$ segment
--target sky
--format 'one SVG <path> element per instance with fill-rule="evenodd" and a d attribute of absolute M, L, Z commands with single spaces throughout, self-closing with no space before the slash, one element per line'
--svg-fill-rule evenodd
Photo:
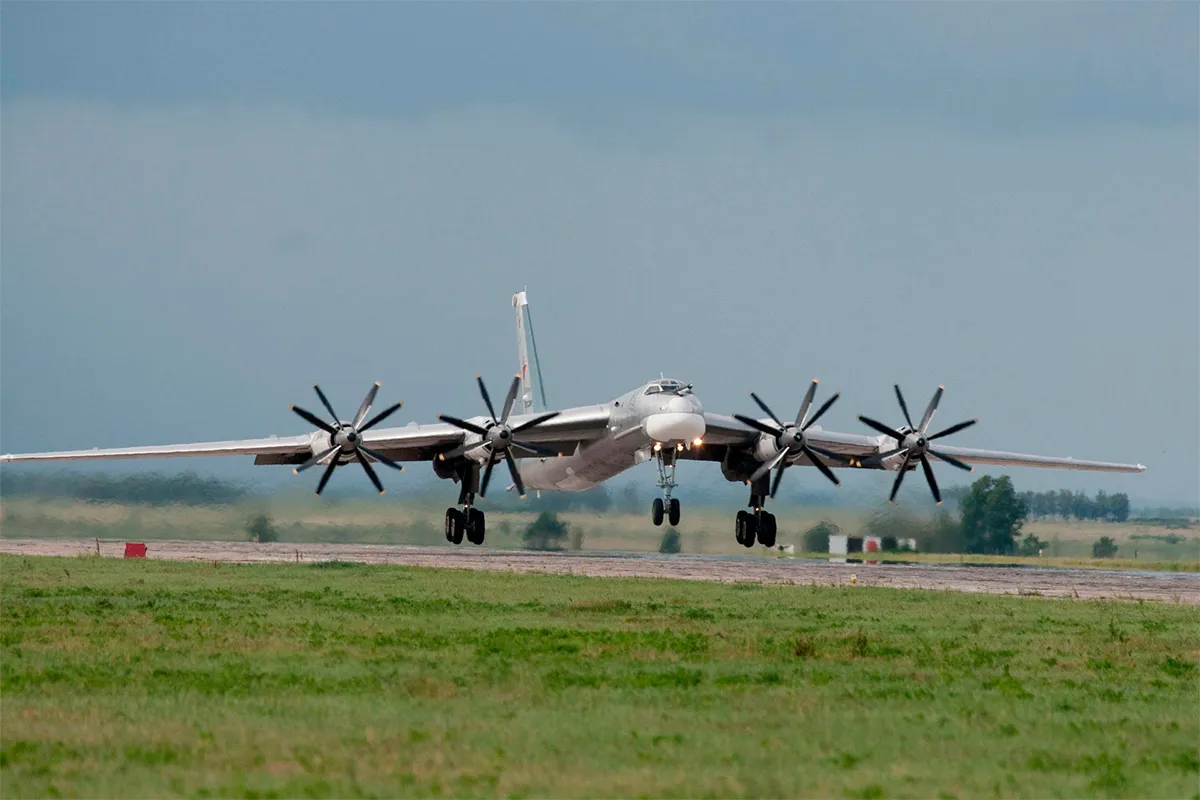
<path fill-rule="evenodd" d="M 1200 7 L 1193 3 L 269 3 L 3 2 L 0 18 L 0 450 L 13 452 L 228 439 L 304 432 L 288 404 L 315 406 L 314 380 L 349 414 L 375 379 L 384 400 L 405 400 L 398 424 L 482 411 L 472 380 L 480 372 L 498 394 L 517 365 L 511 293 L 527 286 L 551 406 L 599 403 L 662 373 L 691 381 L 709 411 L 751 413 L 750 389 L 791 415 L 811 378 L 843 396 L 822 422 L 828 429 L 867 433 L 856 413 L 900 424 L 891 384 L 899 381 L 911 406 L 922 407 L 938 384 L 947 386 L 938 421 L 981 420 L 952 444 L 1149 465 L 1141 476 L 990 468 L 1024 488 L 1122 491 L 1146 502 L 1200 503 Z M 146 462 L 219 473 L 245 461 Z M 849 479 L 886 497 L 891 478 L 873 473 Z M 696 480 L 720 480 L 716 466 L 690 466 Z M 793 482 L 815 488 L 823 479 L 811 469 Z M 652 466 L 629 473 L 652 486 Z M 961 480 L 943 464 L 943 485 Z"/>

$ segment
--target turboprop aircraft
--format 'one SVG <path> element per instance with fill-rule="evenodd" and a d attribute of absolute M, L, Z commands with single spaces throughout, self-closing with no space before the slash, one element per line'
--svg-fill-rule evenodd
<path fill-rule="evenodd" d="M 724 478 L 749 485 L 748 505 L 736 515 L 735 537 L 740 545 L 775 545 L 776 519 L 763 505 L 778 492 L 784 472 L 791 467 L 812 466 L 834 484 L 841 484 L 831 467 L 896 472 L 889 499 L 894 500 L 906 473 L 920 466 L 936 503 L 942 500 L 931 464 L 939 461 L 970 472 L 972 463 L 1115 472 L 1143 472 L 1143 466 L 947 446 L 939 441 L 977 423 L 974 419 L 929 432 L 944 391 L 937 388 L 918 424 L 914 424 L 899 386 L 894 387 L 904 424 L 895 427 L 861 415 L 858 419 L 874 432 L 868 435 L 828 431 L 816 424 L 840 396 L 835 393 L 812 412 L 819 382 L 812 380 L 793 420 L 784 421 L 752 391 L 751 398 L 766 417 L 706 412 L 689 382 L 659 377 L 601 404 L 557 410 L 547 410 L 526 291 L 511 298 L 516 312 L 520 364 L 498 414 L 482 377 L 476 379 L 486 414 L 464 418 L 443 414 L 436 423 L 379 428 L 403 403 L 395 403 L 368 419 L 380 384 L 373 385 L 352 418 L 341 418 L 319 386 L 313 386 L 328 419 L 293 405 L 292 411 L 316 429 L 298 436 L 174 445 L 0 455 L 0 462 L 237 455 L 254 456 L 255 464 L 293 464 L 297 474 L 317 465 L 325 466 L 315 491 L 319 496 L 337 468 L 357 461 L 380 494 L 385 491 L 372 463 L 402 471 L 402 462 L 430 462 L 437 476 L 459 484 L 458 504 L 445 512 L 445 535 L 449 542 L 483 544 L 486 518 L 474 501 L 487 495 L 496 463 L 504 461 L 514 489 L 524 498 L 527 490 L 584 491 L 648 460 L 656 461 L 660 495 L 652 504 L 652 523 L 678 525 L 681 515 L 679 500 L 673 497 L 676 465 L 682 460 L 719 462 Z"/>

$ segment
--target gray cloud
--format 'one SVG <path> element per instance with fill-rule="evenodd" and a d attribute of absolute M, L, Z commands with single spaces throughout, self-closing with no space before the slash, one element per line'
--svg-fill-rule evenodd
<path fill-rule="evenodd" d="M 1199 376 L 1196 126 L 1113 125 L 1013 139 L 928 124 L 661 114 L 650 137 L 582 135 L 539 114 L 497 106 L 434 114 L 417 121 L 314 113 L 285 108 L 205 106 L 132 112 L 97 103 L 17 101 L 4 104 L 0 324 L 3 371 L 0 433 L 5 451 L 228 438 L 297 431 L 286 404 L 307 401 L 317 379 L 349 408 L 376 378 L 414 420 L 477 410 L 470 381 L 481 371 L 499 385 L 515 364 L 509 293 L 529 283 L 552 404 L 597 402 L 662 371 L 694 381 L 708 408 L 744 411 L 750 387 L 789 407 L 814 375 L 844 395 L 828 427 L 858 431 L 853 412 L 895 418 L 890 382 L 898 379 L 918 405 L 939 382 L 948 386 L 942 417 L 982 419 L 961 444 L 1148 463 L 1152 471 L 1135 477 L 1019 471 L 1022 486 L 1104 488 L 1152 498 L 1196 498 Z"/>

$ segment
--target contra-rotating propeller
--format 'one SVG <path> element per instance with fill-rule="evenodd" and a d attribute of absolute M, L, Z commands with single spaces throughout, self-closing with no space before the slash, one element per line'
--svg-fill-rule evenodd
<path fill-rule="evenodd" d="M 517 440 L 514 435 L 533 428 L 559 415 L 562 412 L 549 412 L 525 421 L 514 427 L 507 424 L 519 389 L 520 375 L 514 376 L 499 419 L 493 406 L 481 376 L 477 376 L 479 390 L 492 420 L 481 426 L 449 415 L 439 415 L 438 419 L 461 429 L 482 436 L 484 441 L 465 444 L 440 456 L 444 461 L 458 457 L 482 444 L 488 447 L 486 467 L 480 484 L 479 497 L 485 496 L 497 455 L 502 453 L 520 497 L 525 497 L 524 485 L 511 452 L 513 447 L 543 456 L 554 457 L 560 454 L 533 443 Z"/>
<path fill-rule="evenodd" d="M 789 458 L 803 453 L 830 481 L 839 486 L 841 482 L 816 454 L 820 454 L 836 460 L 841 458 L 838 454 L 808 443 L 805 433 L 832 405 L 839 397 L 841 393 L 836 393 L 823 404 L 812 417 L 808 417 L 819 381 L 814 379 L 803 400 L 794 424 L 784 424 L 753 391 L 750 395 L 759 407 L 776 423 L 776 427 L 740 414 L 733 414 L 734 418 L 747 425 L 775 438 L 775 442 L 778 452 L 773 458 L 760 466 L 751 476 L 750 483 L 754 483 L 771 470 L 779 466 L 769 493 L 772 498 L 776 495 L 784 471 L 789 465 Z"/>
<path fill-rule="evenodd" d="M 404 405 L 400 401 L 376 415 L 363 425 L 363 421 L 370 409 L 380 385 L 377 381 L 367 394 L 351 422 L 347 423 L 341 420 L 318 385 L 313 387 L 323 405 L 333 419 L 333 423 L 328 423 L 306 410 L 294 405 L 290 409 L 303 419 L 329 434 L 331 446 L 326 450 L 317 454 L 293 471 L 297 474 L 329 458 L 328 465 L 316 488 L 316 494 L 320 495 L 344 454 L 351 454 L 356 458 L 379 493 L 383 495 L 384 489 L 378 477 L 364 455 L 398 470 L 404 470 L 402 466 L 364 445 L 362 441 L 362 434 L 392 414 Z"/>
<path fill-rule="evenodd" d="M 957 432 L 976 424 L 976 418 L 952 426 L 932 435 L 925 434 L 944 392 L 944 386 L 939 386 L 928 405 L 919 426 L 914 426 L 898 383 L 894 388 L 896 396 L 907 423 L 906 432 L 897 431 L 875 420 L 859 415 L 858 419 L 874 429 L 895 439 L 898 447 L 890 451 L 878 454 L 873 460 L 880 461 L 903 452 L 904 459 L 889 497 L 889 502 L 893 502 L 903 480 L 904 475 L 912 461 L 919 460 L 935 501 L 940 505 L 943 501 L 927 455 L 931 454 L 939 459 L 965 471 L 973 471 L 972 467 L 949 455 L 931 448 L 930 442 Z"/>

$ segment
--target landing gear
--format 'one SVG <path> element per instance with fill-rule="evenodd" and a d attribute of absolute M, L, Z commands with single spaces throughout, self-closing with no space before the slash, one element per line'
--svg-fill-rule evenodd
<path fill-rule="evenodd" d="M 762 508 L 769 488 L 769 474 L 762 477 L 752 485 L 750 499 L 748 505 L 752 511 L 742 510 L 738 512 L 735 523 L 735 538 L 738 543 L 748 548 L 753 547 L 756 542 L 766 547 L 775 547 L 777 529 L 775 516 Z"/>
<path fill-rule="evenodd" d="M 484 513 L 473 506 L 475 491 L 478 485 L 478 468 L 469 471 L 464 478 L 459 500 L 462 509 L 451 507 L 446 510 L 444 528 L 446 537 L 449 542 L 456 545 L 461 544 L 464 537 L 472 544 L 482 545 L 485 539 L 486 525 Z"/>
<path fill-rule="evenodd" d="M 742 510 L 738 512 L 735 524 L 735 538 L 737 543 L 749 548 L 753 547 L 756 542 L 768 548 L 774 547 L 776 540 L 776 519 L 774 515 L 760 508 L 752 512 Z"/>
<path fill-rule="evenodd" d="M 674 479 L 676 460 L 676 450 L 672 448 L 665 448 L 657 445 L 656 460 L 658 468 L 658 487 L 663 491 L 663 497 L 655 499 L 652 504 L 652 518 L 654 526 L 661 526 L 665 518 L 671 526 L 676 526 L 680 523 L 681 513 L 680 503 L 678 499 L 671 497 L 672 491 L 677 485 Z"/>

